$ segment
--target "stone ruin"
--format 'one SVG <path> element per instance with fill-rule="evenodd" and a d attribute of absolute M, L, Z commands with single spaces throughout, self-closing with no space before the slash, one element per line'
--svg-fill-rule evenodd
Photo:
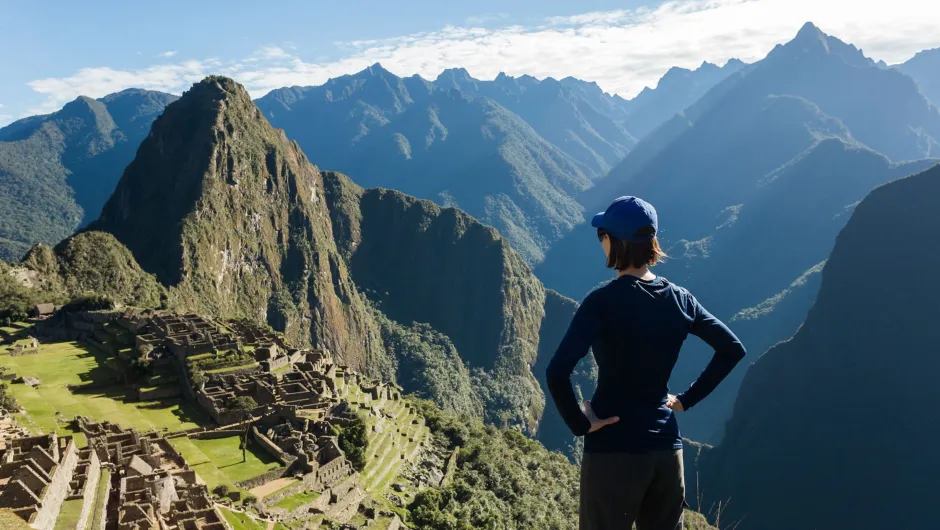
<path fill-rule="evenodd" d="M 237 336 L 224 330 L 217 323 L 194 314 L 178 315 L 162 311 L 143 311 L 127 310 L 117 320 L 118 324 L 135 334 L 135 346 L 139 349 L 144 346 L 150 346 L 152 356 L 156 358 L 167 352 L 181 361 L 192 355 L 238 349 L 239 345 Z"/>
<path fill-rule="evenodd" d="M 99 456 L 104 465 L 112 470 L 112 490 L 107 500 L 107 519 L 116 522 L 116 530 L 166 529 L 220 530 L 228 528 L 212 502 L 206 486 L 198 480 L 195 472 L 187 466 L 184 459 L 163 436 L 155 432 L 141 434 L 134 429 L 123 429 L 109 422 L 96 423 L 83 418 L 77 418 L 78 426 L 89 439 L 89 451 Z"/>
<path fill-rule="evenodd" d="M 287 474 L 300 477 L 306 489 L 318 490 L 329 487 L 354 473 L 351 464 L 339 446 L 338 440 L 331 432 L 331 424 L 347 422 L 344 418 L 330 416 L 326 420 L 294 419 L 284 416 L 270 416 L 259 426 L 252 429 L 252 434 L 258 442 L 270 452 L 283 461 L 290 462 Z"/>
<path fill-rule="evenodd" d="M 338 367 L 332 363 L 332 356 L 326 351 L 302 352 L 304 361 L 293 364 L 293 371 L 282 374 L 267 373 L 244 375 L 229 374 L 212 376 L 196 393 L 199 404 L 222 426 L 242 421 L 241 414 L 229 410 L 228 405 L 235 397 L 250 396 L 259 406 L 251 415 L 263 415 L 266 409 L 289 407 L 303 410 L 310 414 L 323 414 L 336 400 L 337 395 L 335 379 L 339 370 L 345 373 L 345 369 Z"/>
<path fill-rule="evenodd" d="M 11 510 L 35 529 L 52 529 L 57 519 L 63 502 L 70 496 L 73 480 L 80 458 L 72 437 L 59 437 L 55 433 L 7 440 L 0 452 L 0 507 Z M 86 478 L 92 463 L 87 461 L 79 474 Z"/>
<path fill-rule="evenodd" d="M 39 341 L 34 337 L 30 336 L 23 341 L 15 344 L 7 348 L 7 352 L 12 356 L 20 355 L 33 354 L 39 353 Z"/>

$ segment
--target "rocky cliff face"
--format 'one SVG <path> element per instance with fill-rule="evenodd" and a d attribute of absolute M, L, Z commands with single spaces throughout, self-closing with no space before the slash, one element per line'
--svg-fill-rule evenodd
<path fill-rule="evenodd" d="M 419 322 L 426 323 L 449 338 L 480 383 L 491 387 L 480 396 L 493 421 L 500 414 L 510 414 L 525 424 L 526 430 L 534 433 L 544 405 L 544 396 L 528 367 L 536 361 L 545 300 L 544 289 L 520 257 L 498 233 L 457 209 L 445 208 L 389 190 L 359 188 L 343 175 L 324 172 L 327 202 L 333 217 L 334 237 L 348 261 L 351 273 L 357 284 L 391 320 L 403 323 Z M 512 406 L 499 402 L 511 395 Z"/>
<path fill-rule="evenodd" d="M 818 297 L 805 323 L 792 339 L 769 350 L 748 369 L 723 443 L 701 458 L 703 492 L 708 506 L 712 501 L 732 499 L 721 519 L 744 522 L 738 528 L 767 530 L 809 528 L 821 530 L 932 527 L 940 526 L 940 516 L 933 505 L 933 479 L 940 471 L 940 460 L 930 451 L 917 450 L 920 443 L 940 436 L 940 421 L 931 403 L 935 401 L 935 376 L 940 367 L 935 351 L 940 339 L 933 306 L 940 287 L 936 272 L 940 266 L 940 251 L 933 243 L 940 235 L 940 218 L 935 199 L 940 193 L 940 167 L 881 186 L 860 203 L 839 236 L 824 269 Z M 788 519 L 779 519 L 781 505 L 787 506 Z"/>
<path fill-rule="evenodd" d="M 386 363 L 370 361 L 385 357 L 380 337 L 364 299 L 360 296 L 333 241 L 328 208 L 324 200 L 322 176 L 297 147 L 265 121 L 242 86 L 226 78 L 211 77 L 193 86 L 157 120 L 94 227 L 111 233 L 131 250 L 142 266 L 170 288 L 171 304 L 181 309 L 267 322 L 294 341 L 331 349 L 352 366 L 380 371 Z"/>

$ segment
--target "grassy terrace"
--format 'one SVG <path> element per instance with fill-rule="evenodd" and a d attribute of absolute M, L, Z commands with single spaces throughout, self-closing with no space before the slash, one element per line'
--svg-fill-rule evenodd
<path fill-rule="evenodd" d="M 106 516 L 106 510 L 99 509 L 103 498 L 109 494 L 110 484 L 110 471 L 102 468 L 96 492 L 95 502 L 91 516 L 91 526 L 86 525 L 86 528 L 96 529 L 101 527 L 103 523 L 102 521 Z"/>
<path fill-rule="evenodd" d="M 241 512 L 234 511 L 221 506 L 217 508 L 228 524 L 235 530 L 265 530 L 269 527 L 267 521 L 256 520 Z M 280 523 L 276 523 L 271 527 L 275 530 L 286 530 L 290 528 Z"/>
<path fill-rule="evenodd" d="M 100 421 L 106 420 L 126 426 L 133 426 L 142 431 L 167 428 L 172 431 L 196 427 L 208 420 L 188 405 L 179 401 L 124 403 L 125 389 L 117 384 L 108 384 L 114 381 L 115 373 L 109 366 L 107 353 L 78 343 L 41 344 L 39 354 L 15 356 L 0 355 L 0 365 L 8 368 L 19 376 L 32 376 L 40 379 L 40 385 L 35 389 L 21 383 L 9 386 L 27 413 L 19 415 L 18 421 L 35 432 L 49 432 L 54 430 L 62 434 L 73 434 L 64 423 L 79 414 Z M 107 385 L 95 388 L 70 390 L 65 385 L 101 384 Z M 84 445 L 84 439 L 80 434 L 77 438 L 79 445 Z"/>
<path fill-rule="evenodd" d="M 55 523 L 54 530 L 71 530 L 77 528 L 83 504 L 83 499 L 77 499 L 73 500 L 68 500 L 63 502 L 58 516 Z"/>
<path fill-rule="evenodd" d="M 199 475 L 211 490 L 221 484 L 228 485 L 230 489 L 246 492 L 234 483 L 249 479 L 281 466 L 270 454 L 256 444 L 249 437 L 249 444 L 245 462 L 242 462 L 242 454 L 239 437 L 233 436 L 224 438 L 200 440 L 184 437 L 171 439 L 170 443 L 182 454 L 186 461 Z"/>
<path fill-rule="evenodd" d="M 275 503 L 274 506 L 290 511 L 313 501 L 320 497 L 320 493 L 304 491 L 284 498 Z"/>

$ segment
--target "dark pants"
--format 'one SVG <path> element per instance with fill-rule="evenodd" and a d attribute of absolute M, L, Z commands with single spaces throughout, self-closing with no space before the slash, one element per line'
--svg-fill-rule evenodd
<path fill-rule="evenodd" d="M 681 530 L 685 496 L 682 450 L 666 450 L 641 454 L 621 453 L 584 453 L 582 461 L 580 503 L 580 530 L 630 530 L 635 522 L 637 530 Z"/>

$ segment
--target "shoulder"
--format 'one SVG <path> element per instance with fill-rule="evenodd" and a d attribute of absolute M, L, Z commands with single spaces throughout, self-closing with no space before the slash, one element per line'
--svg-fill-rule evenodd
<path fill-rule="evenodd" d="M 662 278 L 673 291 L 677 300 L 688 313 L 694 314 L 694 309 L 698 304 L 698 302 L 692 293 L 688 289 Z"/>
<path fill-rule="evenodd" d="M 581 303 L 581 307 L 586 307 L 602 305 L 607 297 L 612 284 L 606 283 L 597 287 L 596 287 L 590 292 L 585 297 Z"/>

